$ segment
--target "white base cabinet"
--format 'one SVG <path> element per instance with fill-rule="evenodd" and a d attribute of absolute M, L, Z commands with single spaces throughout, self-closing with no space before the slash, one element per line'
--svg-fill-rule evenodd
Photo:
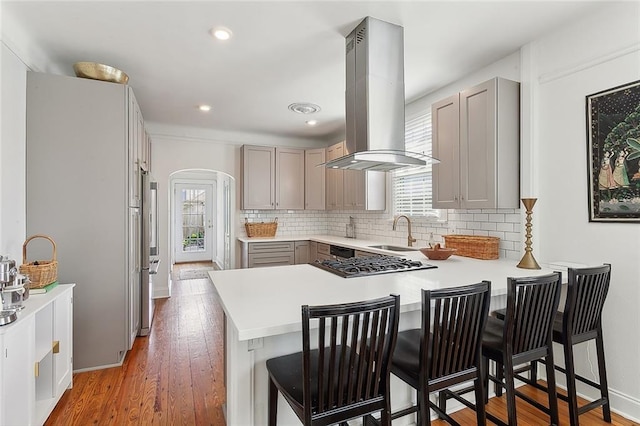
<path fill-rule="evenodd" d="M 25 302 L 25 307 L 19 314 L 18 320 L 0 328 L 0 425 L 43 425 L 66 389 L 72 387 L 73 355 L 72 333 L 73 313 L 73 284 L 58 286 L 48 293 L 33 295 Z"/>

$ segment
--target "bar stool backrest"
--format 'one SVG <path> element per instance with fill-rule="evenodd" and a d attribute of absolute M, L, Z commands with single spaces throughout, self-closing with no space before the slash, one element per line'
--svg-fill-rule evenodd
<path fill-rule="evenodd" d="M 593 338 L 601 322 L 602 311 L 609 287 L 611 271 L 611 265 L 606 264 L 598 267 L 580 268 L 569 268 L 568 273 L 568 280 L 567 297 L 563 317 L 563 333 L 587 339 Z"/>
<path fill-rule="evenodd" d="M 306 305 L 302 307 L 303 343 L 303 393 L 305 412 L 305 424 L 311 424 L 312 418 L 326 416 L 328 425 L 332 416 L 338 421 L 345 421 L 344 414 L 352 410 L 357 414 L 359 409 L 366 413 L 365 406 L 369 404 L 380 404 L 383 398 L 388 398 L 391 357 L 396 344 L 399 316 L 399 296 L 393 295 L 369 301 L 336 305 L 311 307 Z M 310 322 L 317 319 L 318 323 L 317 357 L 310 357 Z M 312 364 L 312 358 L 317 361 Z"/>
<path fill-rule="evenodd" d="M 428 368 L 427 375 L 429 382 L 437 381 L 468 370 L 477 368 L 480 362 L 480 350 L 482 339 L 482 335 L 487 319 L 490 300 L 490 282 L 485 281 L 481 283 L 462 287 L 456 287 L 438 290 L 422 290 L 422 323 L 421 368 Z M 454 377 L 450 377 L 454 382 Z"/>
<path fill-rule="evenodd" d="M 556 272 L 543 276 L 520 278 L 508 278 L 508 290 L 505 329 L 505 343 L 511 346 L 511 356 L 546 348 L 550 343 L 553 323 L 558 307 L 561 288 L 561 274 Z"/>

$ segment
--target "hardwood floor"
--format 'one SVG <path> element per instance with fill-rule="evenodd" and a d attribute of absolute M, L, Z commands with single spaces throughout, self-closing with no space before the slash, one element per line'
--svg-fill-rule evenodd
<path fill-rule="evenodd" d="M 150 336 L 137 338 L 121 367 L 74 374 L 72 389 L 67 391 L 47 421 L 45 425 L 136 425 L 225 425 L 221 406 L 225 400 L 225 390 L 223 380 L 223 317 L 217 294 L 208 279 L 174 281 L 171 298 L 157 300 L 154 320 Z"/>
<path fill-rule="evenodd" d="M 156 300 L 155 318 L 149 337 L 137 338 L 122 367 L 74 374 L 72 389 L 66 392 L 46 423 L 49 426 L 90 425 L 202 425 L 225 426 L 221 405 L 225 402 L 225 389 L 223 381 L 223 316 L 217 294 L 208 279 L 174 281 L 171 299 Z M 521 426 L 549 425 L 548 417 L 523 402 L 518 401 L 518 415 Z M 600 409 L 580 416 L 580 425 L 585 426 L 610 425 L 602 420 Z M 491 399 L 487 409 L 506 419 L 506 405 L 503 397 Z M 453 415 L 463 425 L 475 425 L 475 413 L 466 408 Z M 546 401 L 545 394 L 531 387 L 522 387 L 524 391 L 542 402 Z M 614 414 L 612 424 L 616 426 L 640 426 Z M 561 424 L 567 425 L 567 404 L 559 401 Z M 174 268 L 174 277 L 178 270 L 191 267 L 187 264 Z M 444 421 L 434 421 L 433 425 L 446 425 Z"/>

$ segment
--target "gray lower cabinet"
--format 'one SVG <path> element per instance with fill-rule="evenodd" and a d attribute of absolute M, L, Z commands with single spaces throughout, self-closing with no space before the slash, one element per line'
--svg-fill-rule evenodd
<path fill-rule="evenodd" d="M 295 254 L 294 258 L 295 260 L 295 264 L 304 264 L 309 263 L 310 259 L 310 246 L 309 241 L 296 241 L 294 245 L 295 249 Z"/>
<path fill-rule="evenodd" d="M 330 246 L 329 244 L 321 243 L 317 243 L 317 252 L 315 261 L 316 260 L 322 261 L 325 260 L 330 260 L 333 258 L 330 253 Z"/>
<path fill-rule="evenodd" d="M 314 241 L 310 241 L 309 244 L 309 257 L 310 263 L 315 261 L 317 260 L 318 250 L 318 243 Z"/>
<path fill-rule="evenodd" d="M 252 268 L 274 266 L 291 265 L 295 264 L 295 245 L 293 241 L 284 241 L 282 242 L 264 242 L 248 243 L 248 263 L 245 267 Z"/>

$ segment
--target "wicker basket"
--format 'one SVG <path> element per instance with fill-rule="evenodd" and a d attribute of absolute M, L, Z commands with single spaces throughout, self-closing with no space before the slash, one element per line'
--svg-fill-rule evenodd
<path fill-rule="evenodd" d="M 29 288 L 33 289 L 42 288 L 56 281 L 57 279 L 57 250 L 56 245 L 52 238 L 45 235 L 33 235 L 26 240 L 23 245 L 23 263 L 19 268 L 21 274 L 28 275 L 30 282 Z M 37 238 L 42 238 L 50 241 L 52 245 L 52 260 L 40 260 L 31 262 L 27 262 L 27 246 L 29 242 Z"/>
<path fill-rule="evenodd" d="M 475 236 L 465 235 L 444 235 L 445 245 L 448 248 L 453 248 L 457 249 L 456 255 L 486 260 L 495 259 L 499 259 L 499 243 L 500 239 L 497 237 Z"/>
<path fill-rule="evenodd" d="M 273 222 L 263 223 L 265 222 L 257 223 L 249 223 L 248 218 L 245 218 L 245 224 L 246 232 L 248 237 L 274 237 L 276 233 L 277 227 L 277 216 Z"/>

